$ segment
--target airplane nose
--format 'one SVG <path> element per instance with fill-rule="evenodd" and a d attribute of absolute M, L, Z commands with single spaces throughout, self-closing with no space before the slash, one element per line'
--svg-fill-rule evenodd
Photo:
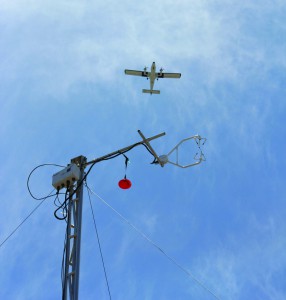
<path fill-rule="evenodd" d="M 154 61 L 153 64 L 155 63 Z"/>

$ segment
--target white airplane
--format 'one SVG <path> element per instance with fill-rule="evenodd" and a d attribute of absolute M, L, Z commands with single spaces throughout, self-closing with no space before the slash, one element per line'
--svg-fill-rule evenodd
<path fill-rule="evenodd" d="M 156 65 L 154 61 L 151 66 L 151 72 L 147 72 L 147 67 L 144 68 L 143 71 L 131 70 L 127 70 L 126 68 L 125 73 L 127 75 L 131 75 L 138 76 L 147 77 L 147 80 L 150 79 L 150 89 L 143 89 L 142 92 L 145 93 L 156 94 L 160 94 L 160 90 L 154 90 L 153 88 L 155 80 L 156 78 L 157 80 L 160 78 L 180 78 L 182 74 L 178 73 L 163 73 L 163 69 L 161 68 L 159 73 L 157 72 L 156 71 Z"/>

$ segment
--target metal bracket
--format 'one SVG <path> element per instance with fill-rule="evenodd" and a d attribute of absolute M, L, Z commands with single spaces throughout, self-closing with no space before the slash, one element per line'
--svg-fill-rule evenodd
<path fill-rule="evenodd" d="M 71 159 L 71 163 L 74 163 L 75 164 L 80 168 L 86 163 L 87 159 L 86 157 L 82 156 L 77 156 L 79 157 L 74 157 L 76 158 Z"/>
<path fill-rule="evenodd" d="M 160 159 L 160 158 L 152 147 L 149 142 L 149 139 L 146 139 L 142 132 L 139 129 L 138 131 L 139 135 L 142 137 L 143 141 L 152 153 L 156 159 L 157 161 L 161 166 L 162 168 L 164 165 L 163 161 L 162 163 Z"/>

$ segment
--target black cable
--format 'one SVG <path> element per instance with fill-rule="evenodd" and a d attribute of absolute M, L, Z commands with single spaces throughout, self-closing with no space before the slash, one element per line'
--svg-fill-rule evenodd
<path fill-rule="evenodd" d="M 155 156 L 154 155 L 147 145 L 143 144 L 142 144 L 148 151 L 154 158 Z"/>
<path fill-rule="evenodd" d="M 64 279 L 65 273 L 64 267 L 65 263 L 66 246 L 67 238 L 67 231 L 65 235 L 64 246 L 62 258 L 61 274 L 62 289 L 62 293 L 63 295 L 64 287 L 64 283 L 65 277 Z"/>
<path fill-rule="evenodd" d="M 29 185 L 30 178 L 34 171 L 39 168 L 45 166 L 50 166 L 65 167 L 57 164 L 47 163 L 45 164 L 41 164 L 36 167 L 32 170 L 28 176 L 26 184 L 27 184 L 27 186 L 29 193 L 33 199 L 38 200 L 43 200 L 48 198 L 48 197 L 52 197 L 56 195 L 56 194 L 46 196 L 46 197 L 41 197 L 39 198 L 34 196 L 31 191 Z"/>
<path fill-rule="evenodd" d="M 139 142 L 135 144 L 124 151 L 121 152 L 113 155 L 109 157 L 102 159 L 103 160 L 107 160 L 112 159 L 123 154 L 128 152 L 134 148 L 135 147 L 141 145 L 143 145 L 154 158 L 154 155 L 148 147 L 148 146 L 143 143 Z"/>
<path fill-rule="evenodd" d="M 21 227 L 34 212 L 41 206 L 46 199 L 50 197 L 50 194 L 55 190 L 52 190 L 49 194 L 49 195 L 44 198 L 28 215 L 12 232 L 8 235 L 0 245 L 0 249 L 8 239 Z"/>
<path fill-rule="evenodd" d="M 62 202 L 60 206 L 55 205 L 58 207 L 54 212 L 54 215 L 56 219 L 61 220 L 65 220 L 67 217 L 68 211 L 67 207 L 69 199 L 71 196 L 68 197 L 68 190 L 69 190 L 67 187 L 65 194 L 65 199 L 63 203 Z M 57 213 L 57 212 L 62 209 L 62 211 L 63 217 L 58 216 Z"/>
<path fill-rule="evenodd" d="M 66 190 L 65 195 L 65 199 L 63 203 L 60 202 L 58 196 L 60 194 L 58 190 L 56 194 L 50 195 L 46 196 L 48 197 L 40 197 L 40 198 L 34 196 L 30 189 L 29 183 L 31 175 L 32 175 L 35 170 L 41 167 L 46 166 L 55 166 L 65 168 L 62 165 L 46 163 L 47 164 L 43 164 L 39 165 L 32 170 L 29 175 L 27 179 L 27 187 L 30 194 L 33 199 L 37 200 L 41 200 L 45 199 L 49 197 L 56 196 L 54 203 L 57 207 L 57 208 L 54 212 L 54 216 L 59 220 L 66 220 L 67 210 L 67 205 L 68 201 L 67 194 L 68 189 Z M 109 160 L 117 157 L 126 153 L 131 150 L 135 147 L 141 145 L 143 145 L 154 158 L 154 160 L 152 163 L 156 163 L 156 159 L 151 151 L 144 143 L 139 142 L 131 146 L 124 151 L 115 154 L 110 156 L 111 157 L 104 158 L 100 160 L 93 163 L 85 174 L 81 181 L 77 183 L 77 185 L 75 189 L 72 193 L 69 194 L 69 198 L 72 198 L 73 196 L 78 190 L 86 179 L 89 174 L 96 163 L 97 163 L 104 160 Z M 63 217 L 58 217 L 57 212 L 62 209 L 63 211 Z M 59 207 L 56 203 L 57 199 L 60 204 Z"/>
<path fill-rule="evenodd" d="M 69 197 L 72 198 L 73 196 L 78 190 L 86 179 L 91 170 L 97 162 L 94 162 L 90 167 L 83 177 L 80 182 L 78 182 L 76 187 L 75 190 L 71 193 L 70 193 Z M 68 199 L 66 199 L 64 203 L 64 205 L 67 200 Z M 65 194 L 66 196 L 66 193 Z"/>
<path fill-rule="evenodd" d="M 68 195 L 69 187 L 67 187 L 65 194 L 65 199 L 63 203 L 54 211 L 54 215 L 56 219 L 61 220 L 66 220 L 66 218 L 68 214 L 68 210 L 67 208 L 69 199 L 71 199 L 81 186 L 88 175 L 96 163 L 95 161 L 90 167 L 81 180 L 77 182 L 77 185 L 73 192 L 70 192 L 68 197 Z M 63 217 L 59 217 L 57 214 L 57 213 L 61 208 L 63 211 Z"/>
<path fill-rule="evenodd" d="M 56 198 L 54 200 L 54 204 L 56 207 L 60 207 L 62 204 L 59 199 L 59 196 L 57 192 Z"/>
<path fill-rule="evenodd" d="M 91 165 L 89 169 L 84 176 L 81 181 L 77 186 L 73 193 L 70 196 L 72 197 L 77 191 L 87 177 L 90 172 L 96 163 L 97 163 L 103 160 L 109 160 L 114 158 L 127 152 L 131 150 L 135 147 L 141 145 L 143 145 L 151 155 L 155 158 L 153 153 L 152 152 L 148 147 L 148 146 L 143 143 L 139 142 L 131 146 L 127 149 L 126 150 L 119 153 L 115 154 L 111 156 L 95 162 Z M 33 199 L 38 200 L 42 200 L 47 198 L 45 197 L 41 197 L 39 198 L 34 196 L 31 191 L 29 185 L 30 178 L 34 171 L 39 168 L 45 166 L 53 166 L 60 167 L 64 168 L 65 166 L 60 165 L 51 163 L 44 163 L 46 164 L 41 164 L 37 166 L 32 170 L 28 176 L 27 181 L 27 186 L 29 193 Z M 57 195 L 58 194 L 54 194 L 52 195 L 47 196 L 50 197 Z"/>
<path fill-rule="evenodd" d="M 81 181 L 77 186 L 75 190 L 74 191 L 71 196 L 73 196 L 86 179 L 89 174 L 96 163 L 98 163 L 101 161 L 105 160 L 109 160 L 117 157 L 128 152 L 134 148 L 135 147 L 141 145 L 143 145 L 154 158 L 155 158 L 153 153 L 151 151 L 144 143 L 139 142 L 131 146 L 127 149 L 125 151 L 119 152 L 115 154 L 110 156 L 94 162 L 95 163 L 92 163 L 89 169 L 84 176 Z"/>
<path fill-rule="evenodd" d="M 62 261 L 61 273 L 62 289 L 62 300 L 65 300 L 65 293 L 66 285 L 66 281 L 67 273 L 66 275 L 65 265 L 66 255 L 69 255 L 66 252 L 66 246 L 69 241 L 68 238 L 68 223 L 66 227 L 65 239 L 63 252 Z"/>
<path fill-rule="evenodd" d="M 86 182 L 85 181 L 85 185 L 87 189 L 88 193 L 89 201 L 93 218 L 94 225 L 96 233 L 98 243 L 101 257 L 101 259 L 104 271 L 105 277 L 106 282 L 108 290 L 110 300 L 111 300 L 111 294 L 109 285 L 108 280 L 107 274 L 103 257 L 103 255 L 100 240 L 97 228 L 97 225 L 96 225 L 94 212 L 91 200 L 90 193 L 89 189 Z"/>
<path fill-rule="evenodd" d="M 87 172 L 86 172 L 84 176 L 79 183 L 78 183 L 76 188 L 70 196 L 71 197 L 74 195 L 83 183 L 84 182 L 91 171 L 95 164 L 105 160 L 109 160 L 117 157 L 128 152 L 134 148 L 135 147 L 141 145 L 143 145 L 154 158 L 156 159 L 153 154 L 148 147 L 144 144 L 140 142 L 139 142 L 135 144 L 134 144 L 124 151 L 117 153 L 106 158 L 102 158 L 101 160 L 96 161 L 93 163 L 91 165 Z"/>

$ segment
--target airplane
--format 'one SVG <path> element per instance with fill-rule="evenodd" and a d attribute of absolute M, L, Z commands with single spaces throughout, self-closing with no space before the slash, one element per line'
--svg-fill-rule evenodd
<path fill-rule="evenodd" d="M 146 67 L 142 70 L 144 71 L 130 70 L 125 69 L 125 73 L 126 75 L 130 75 L 146 77 L 148 81 L 149 78 L 150 80 L 150 89 L 143 89 L 142 91 L 143 93 L 156 94 L 160 94 L 160 90 L 154 90 L 153 88 L 155 80 L 156 78 L 157 80 L 160 78 L 180 78 L 182 74 L 178 73 L 163 73 L 163 69 L 161 67 L 160 72 L 156 72 L 156 65 L 154 61 L 151 66 L 151 72 L 147 72 L 147 67 Z"/>

